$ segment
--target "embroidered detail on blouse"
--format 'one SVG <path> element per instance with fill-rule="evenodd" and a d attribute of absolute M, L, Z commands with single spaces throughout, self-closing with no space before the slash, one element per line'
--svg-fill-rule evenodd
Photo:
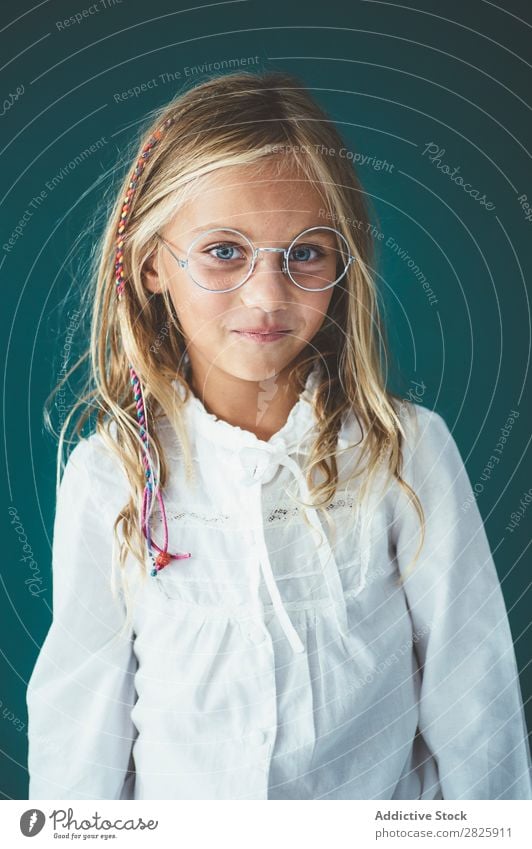
<path fill-rule="evenodd" d="M 281 506 L 273 509 L 267 516 L 265 520 L 269 525 L 276 524 L 280 524 L 285 522 L 302 512 L 300 507 L 296 506 L 287 507 Z M 353 508 L 355 502 L 353 496 L 349 495 L 346 497 L 342 497 L 333 502 L 326 507 L 327 512 L 331 512 L 336 509 L 345 508 Z"/>
<path fill-rule="evenodd" d="M 269 524 L 277 524 L 284 523 L 289 518 L 293 517 L 301 511 L 297 506 L 295 507 L 280 507 L 276 508 L 269 513 L 265 521 Z"/>
<path fill-rule="evenodd" d="M 326 509 L 329 510 L 335 509 L 341 507 L 345 507 L 352 508 L 355 502 L 355 500 L 352 495 L 348 494 L 346 497 L 342 497 L 331 503 Z"/>
<path fill-rule="evenodd" d="M 167 518 L 175 521 L 179 521 L 191 519 L 196 521 L 200 524 L 215 525 L 226 525 L 231 517 L 228 514 L 220 513 L 212 515 L 203 514 L 192 511 L 182 510 L 184 511 L 167 510 Z"/>
<path fill-rule="evenodd" d="M 196 522 L 200 525 L 219 526 L 227 526 L 232 518 L 229 514 L 220 512 L 213 514 L 200 513 L 192 511 L 173 509 L 170 506 L 167 510 L 167 515 L 168 519 L 178 522 L 191 521 Z M 271 509 L 265 518 L 265 522 L 269 525 L 278 524 L 283 524 L 301 512 L 301 508 L 297 506 L 282 505 Z M 354 505 L 355 501 L 352 495 L 348 494 L 337 499 L 327 506 L 326 511 L 331 512 L 337 509 L 345 508 L 352 509 Z M 158 510 L 153 511 L 158 515 Z"/>

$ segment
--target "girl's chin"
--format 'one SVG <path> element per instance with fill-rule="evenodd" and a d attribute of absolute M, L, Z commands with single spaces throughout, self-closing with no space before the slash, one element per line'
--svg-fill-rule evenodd
<path fill-rule="evenodd" d="M 288 364 L 284 359 L 274 363 L 273 358 L 267 358 L 267 363 L 264 358 L 261 362 L 250 362 L 251 356 L 247 362 L 240 361 L 224 364 L 222 368 L 226 374 L 239 380 L 257 383 L 273 380 L 280 374 L 281 374 Z"/>

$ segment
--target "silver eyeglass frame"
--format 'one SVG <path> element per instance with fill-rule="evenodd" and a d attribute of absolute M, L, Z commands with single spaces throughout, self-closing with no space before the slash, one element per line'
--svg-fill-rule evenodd
<path fill-rule="evenodd" d="M 181 268 L 186 269 L 191 280 L 203 290 L 213 294 L 224 294 L 234 291 L 244 285 L 254 272 L 257 258 L 260 252 L 283 253 L 283 259 L 282 274 L 288 274 L 293 284 L 303 291 L 312 292 L 318 292 L 328 290 L 337 284 L 346 274 L 356 257 L 350 254 L 348 243 L 344 235 L 334 228 L 327 226 L 314 226 L 304 230 L 293 239 L 288 248 L 268 247 L 255 247 L 249 238 L 236 229 L 230 228 L 211 228 L 200 233 L 191 243 L 187 251 L 187 259 L 182 259 L 177 255 L 163 237 L 159 233 L 155 233 Z M 246 241 L 252 252 L 252 257 L 249 271 L 242 281 L 228 289 L 213 290 L 204 286 L 195 279 L 189 269 L 189 258 L 191 250 L 196 243 L 210 233 L 220 231 L 236 234 Z M 336 280 L 324 287 L 318 288 L 308 288 L 300 285 L 291 275 L 287 264 L 289 254 L 295 242 L 304 235 L 315 230 L 327 230 L 335 233 L 343 240 L 347 249 L 346 257 L 347 263 L 343 272 Z"/>

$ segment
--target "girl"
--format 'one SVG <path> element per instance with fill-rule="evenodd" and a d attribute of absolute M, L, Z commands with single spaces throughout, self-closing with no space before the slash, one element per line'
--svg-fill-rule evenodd
<path fill-rule="evenodd" d="M 53 546 L 54 618 L 28 686 L 30 799 L 531 799 L 530 758 L 512 639 L 500 586 L 480 516 L 457 446 L 441 416 L 387 391 L 381 367 L 384 335 L 378 315 L 368 208 L 352 165 L 337 153 L 344 145 L 332 123 L 293 76 L 240 73 L 210 80 L 182 94 L 157 115 L 117 198 L 102 245 L 93 309 L 91 391 L 80 402 L 79 434 L 92 404 L 98 405 L 97 432 L 79 442 L 68 459 L 58 494 Z"/>

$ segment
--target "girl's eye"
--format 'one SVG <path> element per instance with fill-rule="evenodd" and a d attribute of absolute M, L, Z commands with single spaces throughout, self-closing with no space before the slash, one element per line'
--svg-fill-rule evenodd
<path fill-rule="evenodd" d="M 215 258 L 224 261 L 228 261 L 238 259 L 243 259 L 245 255 L 242 248 L 235 245 L 225 244 L 219 244 L 208 249 L 206 253 Z"/>
<path fill-rule="evenodd" d="M 289 257 L 289 261 L 306 263 L 319 259 L 323 256 L 323 252 L 319 247 L 308 245 L 298 245 L 292 249 Z"/>

